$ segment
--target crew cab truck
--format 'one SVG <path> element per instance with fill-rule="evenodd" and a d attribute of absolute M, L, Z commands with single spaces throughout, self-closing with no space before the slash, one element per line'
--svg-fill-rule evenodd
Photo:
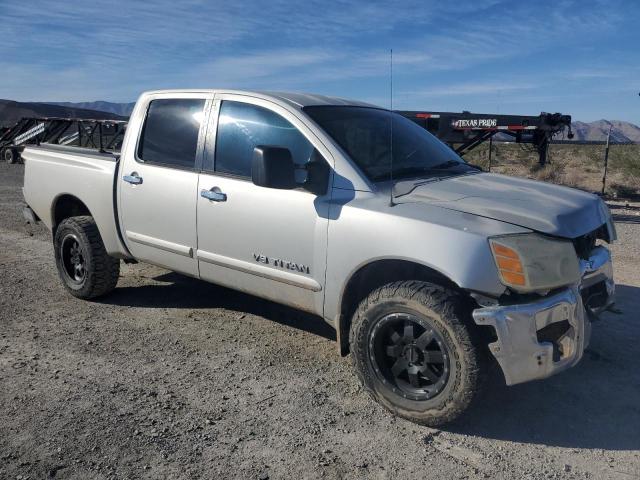
<path fill-rule="evenodd" d="M 373 398 L 395 414 L 432 427 L 452 420 L 468 408 L 482 384 L 489 363 L 496 359 L 509 385 L 547 377 L 577 364 L 589 342 L 591 320 L 612 304 L 614 289 L 611 258 L 605 245 L 616 237 L 608 206 L 596 196 L 565 187 L 484 172 L 462 160 L 452 149 L 403 116 L 365 103 L 315 95 L 217 90 L 144 92 L 135 106 L 119 154 L 55 145 L 28 146 L 25 150 L 25 216 L 31 221 L 41 220 L 52 233 L 56 264 L 62 283 L 72 295 L 86 300 L 108 294 L 116 287 L 121 260 L 145 262 L 317 314 L 335 328 L 341 353 L 350 352 L 357 375 Z"/>

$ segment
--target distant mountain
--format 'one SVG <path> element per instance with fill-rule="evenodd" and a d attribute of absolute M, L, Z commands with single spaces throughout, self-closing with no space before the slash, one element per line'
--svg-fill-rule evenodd
<path fill-rule="evenodd" d="M 103 101 L 95 101 L 93 102 L 79 102 L 75 103 L 71 102 L 43 102 L 53 105 L 57 105 L 75 108 L 79 108 L 113 113 L 120 116 L 129 117 L 135 105 L 135 102 L 127 103 L 119 103 Z"/>
<path fill-rule="evenodd" d="M 51 104 L 31 102 L 19 102 L 0 99 L 0 126 L 9 126 L 14 124 L 23 117 L 54 117 L 73 118 L 96 119 L 119 120 L 126 119 L 126 117 L 114 113 L 102 111 L 80 108 L 73 106 L 67 106 Z"/>
<path fill-rule="evenodd" d="M 633 142 L 640 143 L 640 127 L 628 122 L 614 120 L 610 121 L 604 119 L 588 123 L 577 121 L 572 122 L 572 127 L 574 134 L 574 141 L 605 141 L 610 128 L 611 128 L 611 141 L 624 143 Z"/>

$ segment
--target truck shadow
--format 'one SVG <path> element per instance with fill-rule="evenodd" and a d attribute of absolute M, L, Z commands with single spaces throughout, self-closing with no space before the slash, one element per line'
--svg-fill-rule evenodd
<path fill-rule="evenodd" d="M 592 448 L 612 450 L 635 450 L 640 448 L 640 436 L 637 429 L 640 424 L 640 356 L 637 351 L 640 340 L 640 320 L 635 312 L 640 312 L 640 288 L 627 285 L 618 285 L 616 306 L 624 313 L 618 315 L 606 312 L 601 321 L 593 325 L 591 344 L 579 365 L 554 377 L 541 381 L 506 387 L 498 366 L 490 374 L 487 388 L 474 407 L 456 422 L 442 427 L 443 431 L 500 440 L 572 448 Z M 149 308 L 209 309 L 222 308 L 240 313 L 251 314 L 335 341 L 335 331 L 321 318 L 259 298 L 178 274 L 170 272 L 151 279 L 163 283 L 119 288 L 100 302 L 116 305 Z"/>
<path fill-rule="evenodd" d="M 334 329 L 325 322 L 322 318 L 247 294 L 171 272 L 152 278 L 164 284 L 144 285 L 133 287 L 118 287 L 109 296 L 99 300 L 102 303 L 132 307 L 156 308 L 205 309 L 221 308 L 241 313 L 257 315 L 278 323 L 314 334 L 335 341 L 336 337 Z"/>
<path fill-rule="evenodd" d="M 602 316 L 602 320 L 593 324 L 591 343 L 579 365 L 554 377 L 541 381 L 506 387 L 500 371 L 495 371 L 491 376 L 488 387 L 475 407 L 456 422 L 442 428 L 447 431 L 493 439 L 571 448 L 592 448 L 614 450 L 636 450 L 640 448 L 640 358 L 638 345 L 640 341 L 640 324 L 637 312 L 640 311 L 640 287 L 619 284 L 616 294 L 616 305 L 623 313 L 619 315 L 607 313 Z"/>
<path fill-rule="evenodd" d="M 640 207 L 635 205 L 618 205 L 608 204 L 609 207 L 612 213 L 612 216 L 615 223 L 640 224 Z"/>
<path fill-rule="evenodd" d="M 622 214 L 614 213 L 613 215 L 613 219 L 615 223 L 634 224 L 640 224 L 640 216 L 636 214 Z"/>

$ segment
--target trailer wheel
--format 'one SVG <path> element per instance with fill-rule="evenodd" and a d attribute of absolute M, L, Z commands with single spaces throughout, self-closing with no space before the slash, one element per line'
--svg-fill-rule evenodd
<path fill-rule="evenodd" d="M 353 318 L 350 333 L 353 365 L 366 391 L 379 403 L 394 414 L 423 425 L 436 426 L 452 421 L 468 408 L 479 391 L 486 370 L 485 355 L 478 341 L 473 340 L 475 332 L 469 326 L 471 307 L 464 297 L 434 284 L 416 281 L 405 281 L 388 284 L 372 292 L 361 302 Z"/>
<path fill-rule="evenodd" d="M 63 220 L 56 230 L 54 238 L 54 246 L 55 258 L 58 272 L 64 286 L 74 296 L 83 299 L 91 299 L 107 294 L 115 288 L 119 277 L 120 261 L 107 254 L 104 245 L 93 217 L 89 216 L 77 216 Z"/>
<path fill-rule="evenodd" d="M 13 164 L 17 162 L 18 152 L 11 148 L 5 148 L 3 152 L 3 157 L 6 163 L 11 164 Z"/>

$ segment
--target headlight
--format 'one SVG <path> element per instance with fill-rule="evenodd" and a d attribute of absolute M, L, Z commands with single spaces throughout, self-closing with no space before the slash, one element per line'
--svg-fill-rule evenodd
<path fill-rule="evenodd" d="M 577 282 L 580 277 L 580 269 L 578 259 L 572 242 L 553 239 L 536 234 L 524 234 L 496 237 L 491 237 L 489 241 L 502 284 L 520 292 L 529 292 L 550 289 Z"/>

